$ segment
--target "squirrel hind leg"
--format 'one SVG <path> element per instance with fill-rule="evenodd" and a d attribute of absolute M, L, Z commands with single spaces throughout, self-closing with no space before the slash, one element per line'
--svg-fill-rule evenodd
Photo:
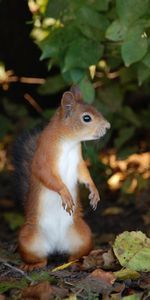
<path fill-rule="evenodd" d="M 40 261 L 35 263 L 29 263 L 31 264 L 24 263 L 20 265 L 20 269 L 26 272 L 35 270 L 36 269 L 42 268 L 46 266 L 47 264 L 47 259 L 44 259 Z"/>
<path fill-rule="evenodd" d="M 74 224 L 70 231 L 69 235 L 70 235 L 70 251 L 69 261 L 79 259 L 84 256 L 90 254 L 88 253 L 92 250 L 93 246 L 92 234 L 90 228 L 82 218 L 80 218 Z"/>
<path fill-rule="evenodd" d="M 21 229 L 19 236 L 19 249 L 20 255 L 24 263 L 20 266 L 21 269 L 25 271 L 32 271 L 32 270 L 44 267 L 47 263 L 47 255 L 46 251 L 43 250 L 45 249 L 41 249 L 42 245 L 40 235 L 37 230 L 35 225 L 27 224 L 25 224 Z"/>

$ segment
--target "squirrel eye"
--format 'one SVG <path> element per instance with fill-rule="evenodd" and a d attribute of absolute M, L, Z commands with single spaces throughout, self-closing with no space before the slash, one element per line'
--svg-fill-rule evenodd
<path fill-rule="evenodd" d="M 92 120 L 91 116 L 87 114 L 88 115 L 85 115 L 82 117 L 84 122 L 90 122 Z"/>

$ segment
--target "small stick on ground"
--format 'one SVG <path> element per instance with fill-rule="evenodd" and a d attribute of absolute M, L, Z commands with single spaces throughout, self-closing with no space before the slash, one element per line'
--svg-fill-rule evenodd
<path fill-rule="evenodd" d="M 19 273 L 23 276 L 29 281 L 33 283 L 34 282 L 31 277 L 27 275 L 24 271 L 14 266 L 13 266 L 10 264 L 6 262 L 2 262 L 4 265 L 5 266 L 13 270 L 14 271 Z"/>

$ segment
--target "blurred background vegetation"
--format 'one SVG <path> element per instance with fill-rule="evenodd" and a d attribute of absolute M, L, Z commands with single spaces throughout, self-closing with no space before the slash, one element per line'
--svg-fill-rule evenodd
<path fill-rule="evenodd" d="M 26 1 L 12 0 L 0 0 L 0 7 L 0 137 L 0 167 L 1 189 L 0 198 L 7 207 L 6 198 L 11 198 L 10 177 L 6 175 L 13 170 L 9 152 L 10 146 L 18 133 L 25 128 L 29 129 L 49 120 L 60 101 L 62 93 L 73 84 L 79 85 L 85 101 L 96 106 L 111 123 L 111 129 L 99 143 L 85 143 L 84 148 L 84 153 L 96 182 L 100 189 L 103 199 L 109 199 L 108 204 L 104 203 L 103 219 L 112 216 L 121 216 L 128 206 L 134 207 L 133 220 L 136 225 L 131 224 L 130 228 L 139 229 L 142 223 L 150 234 L 149 184 L 150 166 L 149 148 L 150 144 L 149 134 L 150 122 L 150 0 L 31 0 Z M 9 221 L 8 213 L 5 219 Z"/>

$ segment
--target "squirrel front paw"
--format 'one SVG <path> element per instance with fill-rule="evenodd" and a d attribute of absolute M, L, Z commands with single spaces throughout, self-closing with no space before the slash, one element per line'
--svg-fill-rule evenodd
<path fill-rule="evenodd" d="M 63 189 L 63 191 L 62 189 L 60 193 L 62 200 L 62 205 L 65 210 L 69 213 L 70 216 L 73 211 L 73 208 L 74 204 L 73 199 L 70 193 L 67 189 Z"/>
<path fill-rule="evenodd" d="M 96 210 L 98 202 L 100 201 L 100 198 L 99 193 L 95 186 L 89 186 L 90 194 L 89 193 L 90 205 L 92 206 L 93 210 Z"/>

